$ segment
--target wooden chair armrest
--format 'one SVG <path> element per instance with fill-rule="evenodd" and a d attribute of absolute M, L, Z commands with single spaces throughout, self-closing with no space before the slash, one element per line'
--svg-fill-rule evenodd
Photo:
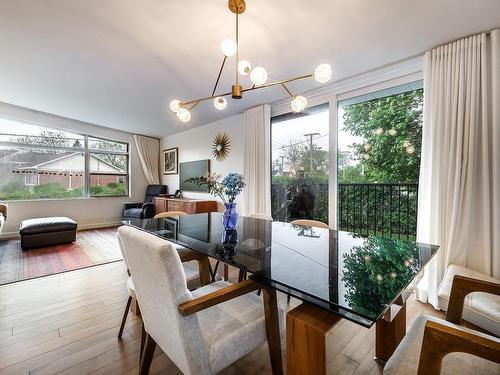
<path fill-rule="evenodd" d="M 192 260 L 200 261 L 206 258 L 207 258 L 207 256 L 197 252 L 189 250 L 185 250 L 183 248 L 182 251 L 178 251 L 181 262 L 185 262 L 194 261 Z"/>
<path fill-rule="evenodd" d="M 244 281 L 196 298 L 196 299 L 178 305 L 178 310 L 183 316 L 187 316 L 229 300 L 243 295 L 262 288 L 262 286 L 253 280 L 248 279 Z"/>
<path fill-rule="evenodd" d="M 467 295 L 473 292 L 483 292 L 496 295 L 500 295 L 500 284 L 482 280 L 470 278 L 465 276 L 455 275 L 453 280 L 448 309 L 446 316 L 446 320 L 456 324 L 461 324 L 463 310 L 464 300 Z"/>
<path fill-rule="evenodd" d="M 418 369 L 418 375 L 440 375 L 442 362 L 445 355 L 454 352 L 459 352 L 468 353 L 500 364 L 500 340 L 491 336 L 479 333 L 472 333 L 459 327 L 455 328 L 433 321 L 427 321 L 425 328 Z"/>

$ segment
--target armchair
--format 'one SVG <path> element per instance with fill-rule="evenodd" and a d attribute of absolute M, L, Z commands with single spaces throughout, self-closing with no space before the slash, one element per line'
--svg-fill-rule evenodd
<path fill-rule="evenodd" d="M 384 368 L 384 375 L 416 374 L 420 375 L 457 374 L 500 374 L 500 339 L 495 337 L 460 326 L 464 305 L 464 300 L 467 295 L 473 292 L 481 292 L 500 296 L 500 284 L 456 275 L 454 278 L 447 313 L 445 320 L 423 315 L 416 320 Z"/>
<path fill-rule="evenodd" d="M 144 324 L 145 340 L 140 361 L 140 375 L 148 374 L 156 345 L 158 345 L 183 373 L 188 375 L 215 374 L 260 346 L 266 342 L 266 324 L 264 307 L 262 298 L 251 292 L 261 287 L 253 281 L 249 280 L 233 285 L 226 282 L 217 282 L 206 285 L 192 292 L 187 289 L 186 280 L 178 252 L 170 243 L 153 235 L 128 226 L 123 226 L 118 229 L 118 236 L 122 244 L 124 253 L 133 276 L 138 300 Z M 280 309 L 279 327 L 284 321 L 284 313 Z M 270 340 L 277 339 L 272 335 Z"/>
<path fill-rule="evenodd" d="M 145 198 L 143 203 L 124 203 L 122 211 L 122 219 L 142 219 L 153 218 L 155 214 L 154 202 L 154 198 L 162 194 L 167 194 L 168 190 L 167 185 L 148 185 L 146 192 Z"/>

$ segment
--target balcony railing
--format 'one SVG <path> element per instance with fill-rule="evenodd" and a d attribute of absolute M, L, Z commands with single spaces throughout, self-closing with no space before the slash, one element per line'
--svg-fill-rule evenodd
<path fill-rule="evenodd" d="M 339 184 L 338 192 L 339 196 L 339 208 L 338 212 L 339 222 L 339 229 L 367 235 L 371 235 L 403 239 L 415 239 L 416 232 L 418 194 L 418 184 Z"/>

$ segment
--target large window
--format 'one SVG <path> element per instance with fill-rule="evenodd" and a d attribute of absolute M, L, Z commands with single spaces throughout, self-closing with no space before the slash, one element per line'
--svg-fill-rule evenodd
<path fill-rule="evenodd" d="M 275 220 L 290 222 L 296 219 L 312 219 L 328 223 L 328 202 L 329 120 L 328 105 L 324 105 L 307 109 L 303 114 L 288 114 L 272 118 L 271 128 L 272 150 L 272 186 L 271 193 L 272 215 Z"/>
<path fill-rule="evenodd" d="M 20 200 L 74 198 L 128 195 L 128 174 L 129 144 L 77 134 L 0 118 L 0 200 Z"/>
<path fill-rule="evenodd" d="M 344 230 L 369 235 L 411 239 L 416 238 L 416 226 L 422 128 L 423 96 L 422 81 L 415 82 L 339 101 L 338 106 L 338 209 L 338 228 Z"/>

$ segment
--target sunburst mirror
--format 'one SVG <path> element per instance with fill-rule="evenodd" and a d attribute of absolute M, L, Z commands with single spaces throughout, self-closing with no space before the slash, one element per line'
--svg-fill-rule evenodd
<path fill-rule="evenodd" d="M 217 161 L 221 161 L 223 160 L 228 156 L 230 148 L 230 142 L 229 138 L 226 133 L 219 133 L 214 137 L 212 145 L 212 154 L 216 159 Z"/>

